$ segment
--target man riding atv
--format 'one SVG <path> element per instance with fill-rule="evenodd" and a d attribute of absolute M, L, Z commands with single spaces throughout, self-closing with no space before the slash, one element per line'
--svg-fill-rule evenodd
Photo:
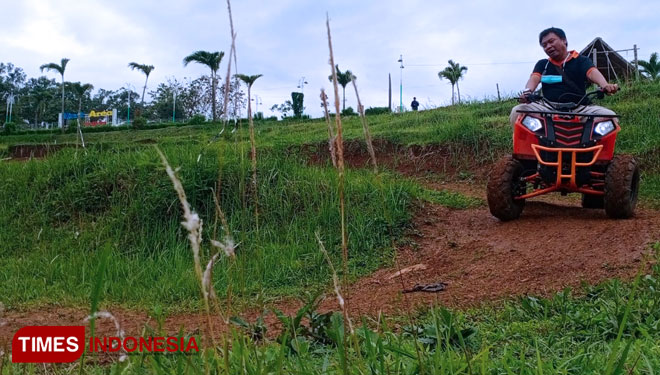
<path fill-rule="evenodd" d="M 618 91 L 618 85 L 609 83 L 594 65 L 591 60 L 575 51 L 568 51 L 566 35 L 562 29 L 553 27 L 542 31 L 539 36 L 539 43 L 549 58 L 537 62 L 531 75 L 519 100 L 523 103 L 513 108 L 510 117 L 510 124 L 514 125 L 520 110 L 556 110 L 550 104 L 557 103 L 578 103 L 586 93 L 586 87 L 588 82 L 596 83 L 605 93 L 612 95 Z M 581 105 L 570 112 L 582 114 L 594 114 L 615 115 L 613 111 L 603 107 L 594 105 Z M 528 96 L 535 91 L 539 83 L 542 83 L 542 89 L 544 100 L 536 103 L 529 103 Z"/>
<path fill-rule="evenodd" d="M 627 218 L 633 215 L 637 201 L 640 173 L 636 160 L 630 155 L 614 154 L 617 134 L 621 130 L 616 114 L 611 110 L 591 104 L 590 98 L 594 96 L 601 98 L 606 94 L 614 94 L 618 89 L 617 84 L 609 84 L 588 58 L 583 57 L 574 51 L 567 51 L 567 44 L 564 32 L 556 27 L 542 31 L 538 39 L 549 58 L 538 61 L 520 99 L 522 103 L 513 108 L 510 119 L 513 127 L 513 153 L 500 159 L 491 172 L 487 186 L 487 199 L 491 214 L 503 221 L 517 219 L 522 212 L 527 199 L 554 192 L 564 195 L 571 193 L 582 193 L 582 207 L 587 208 L 604 208 L 607 215 L 613 218 Z M 591 81 L 601 88 L 597 91 L 586 93 L 586 86 Z M 532 93 L 541 82 L 543 97 Z"/>

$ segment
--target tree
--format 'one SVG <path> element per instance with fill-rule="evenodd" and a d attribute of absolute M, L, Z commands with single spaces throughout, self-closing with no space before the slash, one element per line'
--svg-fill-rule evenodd
<path fill-rule="evenodd" d="M 660 78 L 660 63 L 658 60 L 658 54 L 659 53 L 655 52 L 651 54 L 649 61 L 639 60 L 638 63 L 642 68 L 640 71 L 648 78 L 651 80 L 655 80 Z"/>
<path fill-rule="evenodd" d="M 292 103 L 290 100 L 286 100 L 284 103 L 277 105 L 278 104 L 273 105 L 270 109 L 272 111 L 277 111 L 281 113 L 282 114 L 282 118 L 287 118 L 288 116 L 288 112 L 292 111 Z"/>
<path fill-rule="evenodd" d="M 20 104 L 19 110 L 23 118 L 33 120 L 36 126 L 41 120 L 57 118 L 57 115 L 60 111 L 60 103 L 54 99 L 59 98 L 61 89 L 55 79 L 49 79 L 43 75 L 38 78 L 30 78 L 18 92 L 18 96 L 20 100 Z M 17 100 L 17 106 L 19 103 Z"/>
<path fill-rule="evenodd" d="M 335 68 L 336 68 L 337 81 L 342 87 L 342 91 L 343 105 L 342 110 L 345 110 L 345 89 L 346 85 L 352 81 L 354 77 L 354 76 L 350 70 L 347 70 L 343 73 L 339 70 L 338 63 Z M 333 78 L 331 74 L 328 78 L 332 83 L 333 79 Z"/>
<path fill-rule="evenodd" d="M 62 130 L 64 130 L 64 91 L 65 87 L 64 82 L 64 73 L 67 65 L 70 59 L 66 58 L 61 58 L 61 64 L 59 65 L 55 63 L 51 63 L 45 64 L 40 66 L 40 71 L 42 72 L 45 70 L 49 71 L 53 70 L 58 72 L 61 76 L 62 92 L 62 98 L 61 111 L 63 118 L 62 125 Z"/>
<path fill-rule="evenodd" d="M 11 63 L 4 64 L 0 62 L 0 98 L 4 98 L 6 94 L 18 92 L 24 84 L 26 80 L 26 75 L 21 67 L 16 67 Z"/>
<path fill-rule="evenodd" d="M 301 118 L 304 110 L 304 105 L 303 107 L 304 99 L 304 94 L 299 92 L 292 92 L 291 95 L 292 99 L 291 104 L 291 108 L 294 113 L 294 117 L 297 118 Z"/>
<path fill-rule="evenodd" d="M 448 60 L 449 66 L 442 71 L 438 72 L 439 79 L 448 79 L 452 86 L 452 106 L 454 103 L 454 87 L 455 85 L 458 93 L 458 102 L 460 105 L 460 90 L 458 85 L 458 81 L 463 77 L 468 68 L 457 63 L 452 60 Z"/>
<path fill-rule="evenodd" d="M 15 66 L 11 63 L 0 63 L 0 98 L 2 104 L 4 105 L 9 97 L 13 95 L 15 100 L 14 104 L 12 107 L 12 122 L 19 122 L 22 120 L 21 111 L 22 104 L 21 96 L 25 95 L 21 92 L 25 83 L 26 75 L 21 68 Z M 5 116 L 0 121 L 1 122 L 7 118 L 8 113 L 4 112 Z"/>
<path fill-rule="evenodd" d="M 80 118 L 82 107 L 82 102 L 86 95 L 93 89 L 93 85 L 89 84 L 90 83 L 82 84 L 80 82 L 70 83 L 70 89 L 78 99 L 77 125 L 77 129 L 82 143 L 83 149 L 85 146 L 84 139 L 82 134 L 80 122 Z"/>
<path fill-rule="evenodd" d="M 147 85 L 148 78 L 150 74 L 150 73 L 156 68 L 152 65 L 139 64 L 135 62 L 131 62 L 127 66 L 133 70 L 138 70 L 145 74 L 146 77 L 142 95 L 141 104 L 142 107 L 144 102 L 144 97 Z"/>
<path fill-rule="evenodd" d="M 200 64 L 205 65 L 211 69 L 212 89 L 211 93 L 212 95 L 212 118 L 215 123 L 216 119 L 216 96 L 217 78 L 217 74 L 221 61 L 224 56 L 224 51 L 215 52 L 201 51 L 201 50 L 183 58 L 183 64 L 185 68 L 190 62 L 196 62 Z"/>
<path fill-rule="evenodd" d="M 166 83 L 160 83 L 155 90 L 150 92 L 151 102 L 149 108 L 150 117 L 158 119 L 171 119 L 174 105 L 174 96 L 176 92 L 176 108 L 175 119 L 183 120 L 186 112 L 183 104 L 187 101 L 186 99 L 187 93 L 183 84 L 177 81 L 176 78 L 168 78 Z"/>

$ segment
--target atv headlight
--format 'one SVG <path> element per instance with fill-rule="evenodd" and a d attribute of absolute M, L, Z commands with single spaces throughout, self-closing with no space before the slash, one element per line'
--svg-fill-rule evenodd
<path fill-rule="evenodd" d="M 522 122 L 523 125 L 527 128 L 533 132 L 535 132 L 539 130 L 543 127 L 542 121 L 537 118 L 529 116 L 525 116 Z"/>
<path fill-rule="evenodd" d="M 603 136 L 611 132 L 615 129 L 615 126 L 612 120 L 607 120 L 609 121 L 604 121 L 597 124 L 594 130 L 594 132 L 600 135 L 601 136 Z"/>

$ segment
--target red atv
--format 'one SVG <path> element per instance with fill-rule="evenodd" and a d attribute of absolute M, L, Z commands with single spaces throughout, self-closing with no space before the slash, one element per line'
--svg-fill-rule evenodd
<path fill-rule="evenodd" d="M 503 221 L 516 219 L 521 215 L 526 199 L 553 192 L 582 194 L 582 208 L 604 208 L 608 216 L 615 218 L 627 218 L 633 215 L 637 202 L 640 174 L 636 160 L 630 155 L 614 155 L 616 137 L 621 128 L 616 115 L 576 115 L 569 112 L 593 96 L 603 97 L 603 91 L 593 91 L 584 96 L 580 102 L 554 105 L 555 111 L 521 111 L 514 126 L 513 141 L 513 155 L 502 158 L 496 165 L 490 176 L 487 186 L 487 198 L 491 214 Z M 531 95 L 527 98 L 533 102 L 542 99 L 537 95 Z"/>

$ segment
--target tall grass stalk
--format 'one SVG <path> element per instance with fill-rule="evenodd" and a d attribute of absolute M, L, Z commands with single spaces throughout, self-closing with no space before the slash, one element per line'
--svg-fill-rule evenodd
<path fill-rule="evenodd" d="M 236 66 L 237 57 L 236 59 L 236 51 L 235 44 L 236 34 L 234 30 L 233 20 L 232 16 L 230 0 L 227 0 L 227 4 L 230 27 L 231 36 L 232 44 L 231 42 L 230 54 L 228 59 L 227 74 L 226 73 L 225 88 L 223 110 L 224 119 L 223 124 L 223 131 L 228 121 L 228 110 L 227 112 L 229 98 L 231 71 L 231 62 L 233 57 Z"/>
<path fill-rule="evenodd" d="M 342 251 L 343 271 L 344 283 L 346 283 L 346 279 L 348 272 L 347 266 L 348 260 L 348 253 L 345 216 L 344 187 L 344 162 L 343 149 L 342 126 L 340 111 L 340 106 L 337 75 L 334 61 L 329 20 L 328 15 L 326 21 L 330 57 L 329 62 L 331 66 L 331 72 L 333 79 L 333 85 L 335 97 L 335 111 L 336 141 L 335 141 L 337 153 L 338 189 L 340 200 L 341 227 L 342 241 Z"/>
<path fill-rule="evenodd" d="M 355 92 L 358 104 L 358 111 L 362 124 L 366 142 L 368 151 L 370 155 L 371 162 L 375 173 L 378 171 L 376 158 L 371 135 L 369 129 L 364 111 L 364 107 L 361 103 L 357 86 L 356 82 L 357 78 L 353 76 L 351 81 L 355 90 Z"/>
<path fill-rule="evenodd" d="M 338 84 L 333 52 L 330 27 L 328 14 L 326 14 L 326 22 L 328 38 L 329 54 L 329 62 L 333 79 L 333 85 L 335 97 L 335 119 L 337 135 L 336 137 L 337 155 L 338 185 L 338 189 L 340 204 L 341 226 L 342 252 L 343 278 L 343 284 L 347 288 L 348 266 L 348 248 L 346 226 L 344 192 L 344 163 L 343 148 L 342 127 L 340 111 Z M 344 354 L 344 358 L 348 358 L 347 353 L 347 341 L 346 327 L 348 320 L 348 314 L 350 295 L 347 295 L 346 302 L 346 307 L 343 312 L 344 318 L 343 331 L 344 329 L 344 343 L 343 348 Z M 342 361 L 342 365 L 344 374 L 348 374 L 348 365 L 347 361 Z"/>
<path fill-rule="evenodd" d="M 197 213 L 192 210 L 188 202 L 185 191 L 180 181 L 171 167 L 162 151 L 156 145 L 155 148 L 158 153 L 169 177 L 179 198 L 184 214 L 185 221 L 180 224 L 188 231 L 188 237 L 193 254 L 194 262 L 194 269 L 199 281 L 206 311 L 209 334 L 214 342 L 213 333 L 213 326 L 210 314 L 209 296 L 204 281 L 199 255 L 202 239 L 202 221 Z"/>
<path fill-rule="evenodd" d="M 354 330 L 350 318 L 345 312 L 346 308 L 344 299 L 341 293 L 341 289 L 336 271 L 322 241 L 320 237 L 318 229 L 315 233 L 315 235 L 319 244 L 319 248 L 330 268 L 332 274 L 332 278 L 335 294 L 336 294 L 338 303 L 342 312 L 347 319 L 345 324 L 348 324 L 351 334 L 353 334 Z"/>
<path fill-rule="evenodd" d="M 324 110 L 324 114 L 326 122 L 328 129 L 328 140 L 329 150 L 331 158 L 332 163 L 335 168 L 337 167 L 337 164 L 335 148 L 335 141 L 336 141 L 334 133 L 330 120 L 327 102 L 328 97 L 324 89 L 321 89 L 320 99 L 321 99 Z"/>
<path fill-rule="evenodd" d="M 125 337 L 125 332 L 121 326 L 117 318 L 111 313 L 107 311 L 97 311 L 92 314 L 88 316 L 84 319 L 84 322 L 89 322 L 93 326 L 96 319 L 108 319 L 112 321 L 114 325 L 116 330 L 116 334 L 122 341 Z M 121 347 L 119 361 L 122 362 L 127 359 L 127 354 L 125 350 Z M 93 337 L 94 335 L 94 330 L 92 329 L 90 336 Z"/>

